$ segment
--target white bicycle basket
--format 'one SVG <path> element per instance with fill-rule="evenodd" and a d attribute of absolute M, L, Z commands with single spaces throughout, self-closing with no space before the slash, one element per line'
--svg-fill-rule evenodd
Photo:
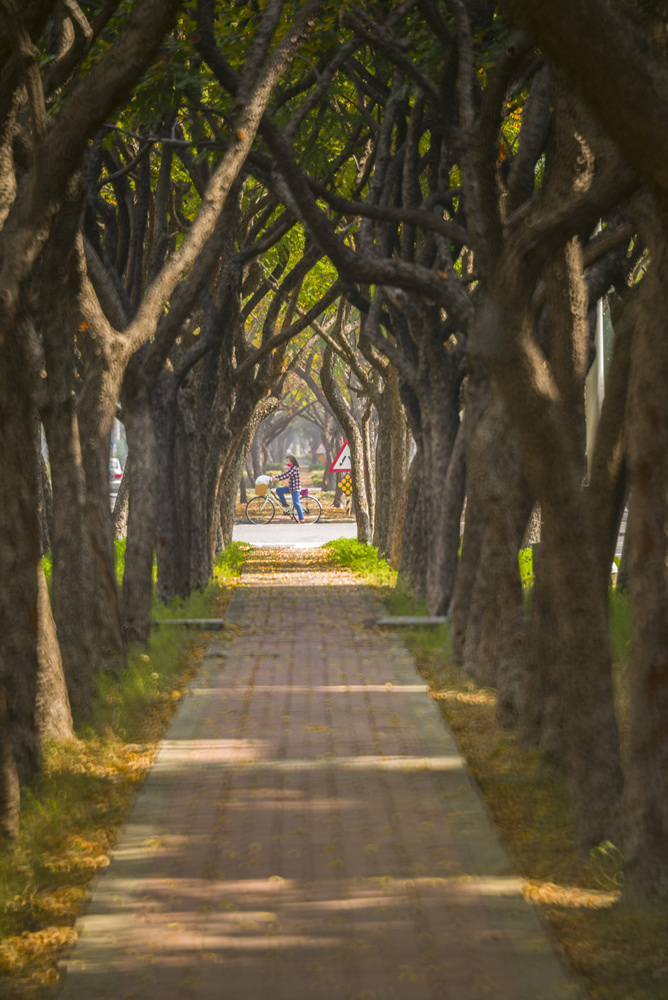
<path fill-rule="evenodd" d="M 256 478 L 255 483 L 255 493 L 259 496 L 266 496 L 273 477 L 263 475 Z"/>

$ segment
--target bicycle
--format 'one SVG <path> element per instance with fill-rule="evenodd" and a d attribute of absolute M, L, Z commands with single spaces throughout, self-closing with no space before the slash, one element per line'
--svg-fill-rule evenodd
<path fill-rule="evenodd" d="M 267 524 L 272 521 L 278 508 L 281 514 L 287 514 L 298 522 L 298 516 L 291 498 L 288 505 L 283 505 L 272 487 L 268 485 L 266 494 L 253 497 L 246 505 L 245 512 L 246 519 L 252 524 Z M 300 502 L 304 515 L 304 523 L 316 523 L 321 518 L 322 510 L 320 502 L 315 496 L 311 496 L 302 491 Z"/>

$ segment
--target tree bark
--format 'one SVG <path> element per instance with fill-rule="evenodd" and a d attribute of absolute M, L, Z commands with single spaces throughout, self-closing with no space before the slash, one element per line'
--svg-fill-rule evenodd
<path fill-rule="evenodd" d="M 474 362 L 468 376 L 465 394 L 465 417 L 464 426 L 466 454 L 466 508 L 460 561 L 457 570 L 449 611 L 451 623 L 450 631 L 451 653 L 455 663 L 462 667 L 465 659 L 465 646 L 470 608 L 475 607 L 473 596 L 478 570 L 482 557 L 485 532 L 485 526 L 475 480 L 470 474 L 470 459 L 475 455 L 475 438 L 489 403 L 490 394 L 489 379 L 482 366 Z"/>
<path fill-rule="evenodd" d="M 457 433 L 450 460 L 443 490 L 442 501 L 443 520 L 442 531 L 444 536 L 443 543 L 445 555 L 444 564 L 443 593 L 442 606 L 449 611 L 454 594 L 459 563 L 459 551 L 461 540 L 461 526 L 464 507 L 467 471 L 466 444 L 466 416 L 464 416 Z"/>
<path fill-rule="evenodd" d="M 406 416 L 398 390 L 398 378 L 396 370 L 390 367 L 378 404 L 379 428 L 376 455 L 376 488 L 373 543 L 378 549 L 379 557 L 387 559 L 391 558 L 392 537 L 395 523 L 399 514 L 408 468 L 408 459 L 410 439 Z"/>
<path fill-rule="evenodd" d="M 10 733 L 10 721 L 5 690 L 0 685 L 0 837 L 17 838 L 19 831 L 20 799 L 19 781 Z"/>
<path fill-rule="evenodd" d="M 485 522 L 485 541 L 475 592 L 483 603 L 478 610 L 473 599 L 470 613 L 473 621 L 479 621 L 479 634 L 469 648 L 468 625 L 463 669 L 480 683 L 497 688 L 497 719 L 501 725 L 510 726 L 517 722 L 524 661 L 524 606 L 518 559 L 519 546 L 532 508 L 522 470 L 522 460 L 514 433 L 497 390 L 492 388 L 490 404 L 481 418 L 469 454 L 469 482 L 477 495 Z"/>
<path fill-rule="evenodd" d="M 40 555 L 40 528 L 37 512 L 38 482 L 38 448 L 35 432 L 36 423 L 31 391 L 33 364 L 27 353 L 27 346 L 34 334 L 27 319 L 23 319 L 4 331 L 4 342 L 0 357 L 0 454 L 2 469 L 0 480 L 0 577 L 4 582 L 0 590 L 0 666 L 3 672 L 1 682 L 5 692 L 9 732 L 18 777 L 23 783 L 35 774 L 39 765 L 39 746 L 35 712 L 39 666 L 38 566 Z"/>
<path fill-rule="evenodd" d="M 367 494 L 365 486 L 364 461 L 364 452 L 361 428 L 359 427 L 345 401 L 335 379 L 333 369 L 334 355 L 331 347 L 327 345 L 324 352 L 321 373 L 321 380 L 323 391 L 349 442 L 351 456 L 353 496 L 357 525 L 357 540 L 366 545 L 372 544 L 373 532 Z"/>
<path fill-rule="evenodd" d="M 551 668 L 554 650 L 553 637 L 556 614 L 554 610 L 553 581 L 549 566 L 545 565 L 545 558 L 542 542 L 533 549 L 533 563 L 534 581 L 531 593 L 526 631 L 525 654 L 525 666 L 519 706 L 518 731 L 520 740 L 529 746 L 540 747 L 552 761 L 564 762 L 564 744 L 561 718 L 554 719 L 555 697 Z M 549 554 L 550 548 L 548 544 L 545 551 Z"/>
<path fill-rule="evenodd" d="M 64 740 L 74 738 L 72 716 L 59 645 L 44 572 L 40 565 L 38 572 L 38 601 L 39 631 L 38 646 L 39 668 L 36 702 L 36 722 L 40 743 L 47 739 Z"/>
<path fill-rule="evenodd" d="M 94 586 L 93 555 L 85 477 L 80 443 L 78 409 L 75 393 L 75 358 L 74 335 L 78 319 L 76 308 L 78 283 L 73 254 L 73 241 L 80 215 L 81 189 L 73 185 L 61 211 L 56 218 L 42 256 L 36 282 L 38 304 L 37 319 L 43 342 L 46 380 L 41 412 L 50 457 L 53 494 L 52 570 L 53 610 L 71 706 L 77 718 L 89 712 L 99 663 L 95 643 L 93 608 L 91 598 Z"/>
<path fill-rule="evenodd" d="M 630 672 L 630 734 L 626 769 L 625 820 L 625 852 L 627 867 L 623 893 L 627 899 L 668 900 L 668 533 L 668 339 L 664 330 L 668 304 L 668 199 L 657 197 L 649 207 L 645 221 L 652 263 L 642 282 L 640 313 L 634 335 L 627 417 L 631 502 L 628 521 L 630 594 L 633 608 L 632 654 Z"/>
<path fill-rule="evenodd" d="M 86 346 L 84 355 L 87 377 L 78 412 L 82 459 L 85 476 L 88 516 L 93 557 L 93 587 L 89 598 L 93 605 L 94 635 L 96 648 L 104 663 L 117 670 L 125 658 L 125 646 L 122 629 L 114 545 L 114 533 L 109 498 L 109 456 L 112 425 L 120 390 L 124 366 L 114 346 L 108 341 L 101 350 L 100 340 L 94 332 Z"/>
<path fill-rule="evenodd" d="M 158 447 L 158 524 L 156 546 L 158 574 L 157 594 L 160 601 L 166 604 L 178 596 L 186 597 L 188 593 L 186 562 L 187 546 L 179 513 L 179 498 L 186 487 L 184 480 L 187 472 L 182 463 L 182 449 L 179 445 L 180 435 L 178 430 L 177 383 L 173 373 L 163 371 L 158 379 L 152 398 L 154 421 Z"/>
<path fill-rule="evenodd" d="M 158 451 L 150 399 L 140 377 L 141 357 L 137 355 L 130 363 L 124 380 L 123 401 L 123 412 L 129 451 L 132 455 L 132 488 L 129 498 L 125 563 L 121 599 L 123 630 L 126 642 L 147 646 L 150 637 L 151 611 L 153 591 L 153 561 L 157 525 Z"/>
<path fill-rule="evenodd" d="M 511 349 L 493 359 L 493 369 L 522 447 L 531 487 L 543 510 L 546 528 L 541 547 L 553 577 L 555 604 L 553 675 L 563 707 L 571 791 L 578 844 L 584 847 L 615 837 L 619 828 L 621 783 L 619 745 L 612 693 L 607 604 L 594 584 L 597 567 L 584 498 L 581 489 L 582 467 L 580 454 L 573 455 L 573 439 L 551 413 L 553 402 L 541 392 L 542 374 L 536 369 L 533 378 L 528 376 L 537 360 L 523 354 L 521 337 L 517 355 Z M 507 289 L 503 289 L 504 303 L 507 308 Z"/>
<path fill-rule="evenodd" d="M 424 555 L 429 546 L 426 521 L 424 515 L 424 463 L 422 459 L 421 445 L 418 445 L 406 482 L 403 516 L 398 520 L 401 526 L 400 557 L 398 564 L 398 575 L 414 593 L 417 603 L 425 602 L 427 594 L 427 561 Z"/>
<path fill-rule="evenodd" d="M 538 0 L 502 0 L 501 5 L 514 20 L 531 35 L 552 60 L 566 71 L 572 84 L 582 95 L 626 156 L 643 177 L 650 178 L 666 196 L 668 192 L 668 74 L 666 68 L 665 32 L 662 25 L 652 24 L 646 13 L 628 5 L 607 0 L 571 0 L 549 7 Z"/>

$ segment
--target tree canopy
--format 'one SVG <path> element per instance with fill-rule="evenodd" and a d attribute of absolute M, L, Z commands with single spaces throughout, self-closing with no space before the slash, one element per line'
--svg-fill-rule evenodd
<path fill-rule="evenodd" d="M 668 810 L 664 771 L 668 585 L 666 578 L 668 349 L 663 331 L 666 172 L 660 127 L 666 110 L 664 5 L 572 0 L 549 10 L 530 0 L 407 0 L 391 3 L 169 0 L 5 0 L 0 7 L 0 456 L 0 559 L 16 584 L 0 597 L 0 721 L 8 735 L 0 794 L 8 831 L 16 827 L 16 787 L 39 768 L 38 690 L 46 671 L 58 683 L 63 710 L 55 728 L 62 736 L 89 710 L 98 671 L 121 663 L 128 643 L 149 641 L 153 555 L 157 555 L 159 597 L 166 600 L 203 585 L 232 534 L 237 491 L 247 464 L 257 471 L 268 442 L 296 412 L 314 423 L 330 451 L 345 437 L 350 441 L 358 537 L 386 554 L 432 611 L 450 616 L 452 652 L 465 672 L 497 687 L 499 716 L 568 770 L 578 841 L 584 848 L 608 838 L 627 843 L 629 895 L 668 894 Z M 607 595 L 619 519 L 630 496 L 628 580 L 635 608 L 629 752 L 622 761 L 612 682 Z M 124 422 L 129 443 L 127 553 L 122 591 L 116 589 L 107 463 L 114 417 Z M 595 442 L 586 439 L 585 381 L 594 356 L 597 302 L 606 296 L 616 338 Z M 542 518 L 541 551 L 530 610 L 525 610 L 516 553 L 537 510 Z M 40 551 L 53 553 L 53 598 L 41 602 Z M 50 476 L 42 468 L 35 429 L 41 421 L 49 448 Z"/>

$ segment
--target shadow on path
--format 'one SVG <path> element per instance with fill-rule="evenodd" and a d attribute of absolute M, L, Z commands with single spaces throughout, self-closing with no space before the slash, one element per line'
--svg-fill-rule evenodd
<path fill-rule="evenodd" d="M 501 847 L 451 737 L 400 639 L 362 624 L 378 612 L 372 591 L 326 564 L 317 552 L 290 553 L 288 559 L 260 550 L 253 553 L 226 613 L 227 633 L 211 644 L 203 667 L 171 726 L 109 867 L 97 881 L 86 916 L 79 923 L 80 940 L 67 961 L 67 979 L 59 1000 L 316 1000 L 478 1000 L 556 1000 L 581 995 L 564 972 Z"/>

